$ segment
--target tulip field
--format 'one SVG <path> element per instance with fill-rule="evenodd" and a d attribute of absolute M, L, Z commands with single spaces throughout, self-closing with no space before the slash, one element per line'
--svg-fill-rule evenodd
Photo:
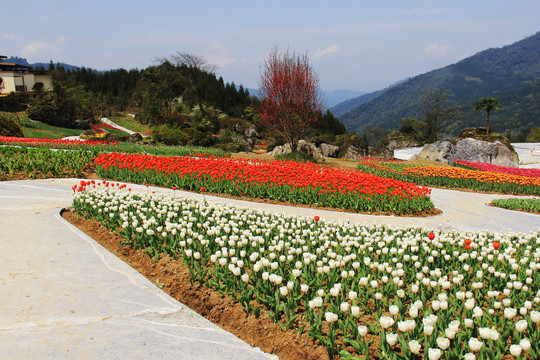
<path fill-rule="evenodd" d="M 485 163 L 474 162 L 470 162 L 458 159 L 455 161 L 456 165 L 466 168 L 475 169 L 485 171 L 515 175 L 529 177 L 533 177 L 540 178 L 540 169 L 536 169 L 532 168 L 531 169 L 521 168 L 517 168 L 501 166 Z"/>
<path fill-rule="evenodd" d="M 141 184 L 150 184 L 165 187 L 267 199 L 314 206 L 346 209 L 359 212 L 403 214 L 417 214 L 426 212 L 434 207 L 429 197 L 430 189 L 412 184 L 360 172 L 329 168 L 310 163 L 301 163 L 290 161 L 267 161 L 239 159 L 198 154 L 180 157 L 163 157 L 135 154 L 109 153 L 100 155 L 94 160 L 97 174 L 102 178 Z"/>
<path fill-rule="evenodd" d="M 11 176 L 16 173 L 23 172 L 31 178 L 42 177 L 62 177 L 66 176 L 75 177 L 79 177 L 83 175 L 84 170 L 88 168 L 97 154 L 95 151 L 67 151 L 59 150 L 57 151 L 46 148 L 6 147 L 0 147 L 0 180 L 5 176 Z"/>
<path fill-rule="evenodd" d="M 192 282 L 199 282 L 236 299 L 246 311 L 257 316 L 264 311 L 283 328 L 307 333 L 326 347 L 330 358 L 357 359 L 522 359 L 535 360 L 540 358 L 540 233 L 519 233 L 495 234 L 484 232 L 445 232 L 435 229 L 380 226 L 326 221 L 320 217 L 309 218 L 235 207 L 227 204 L 182 198 L 174 190 L 134 192 L 124 184 L 105 181 L 83 181 L 73 186 L 73 209 L 80 215 L 97 220 L 126 239 L 124 243 L 144 250 L 154 259 L 165 253 L 184 262 L 190 269 Z M 214 172 L 180 176 L 182 167 L 173 167 L 174 162 L 169 166 L 178 171 L 171 182 L 195 176 L 208 187 L 219 186 L 212 183 Z M 148 181 L 174 173 L 151 170 Z M 246 179 L 254 175 L 247 163 L 240 163 Z M 301 168 L 303 181 L 313 181 L 309 168 Z M 250 184 L 237 181 L 242 191 L 248 190 Z M 220 158 L 206 157 L 204 161 L 222 162 Z M 122 173 L 120 162 L 114 170 Z M 408 187 L 407 191 L 421 191 Z"/>
<path fill-rule="evenodd" d="M 399 162 L 386 162 L 369 159 L 362 159 L 358 167 L 359 170 L 386 177 L 412 182 L 427 186 L 472 190 L 521 195 L 540 195 L 540 178 L 535 170 L 529 171 L 500 167 L 495 168 L 489 165 L 475 166 L 475 169 L 458 167 L 429 166 Z M 506 169 L 505 173 L 500 169 Z"/>
<path fill-rule="evenodd" d="M 516 210 L 540 214 L 540 199 L 536 198 L 537 199 L 496 199 L 492 201 L 492 205 L 495 206 L 507 209 Z"/>

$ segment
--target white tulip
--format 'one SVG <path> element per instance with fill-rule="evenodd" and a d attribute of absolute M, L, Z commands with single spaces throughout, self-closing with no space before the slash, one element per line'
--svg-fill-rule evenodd
<path fill-rule="evenodd" d="M 414 340 L 412 340 L 408 343 L 409 349 L 413 354 L 419 354 L 421 349 L 421 345 L 418 341 Z"/>
<path fill-rule="evenodd" d="M 510 347 L 510 354 L 514 356 L 514 357 L 518 357 L 520 356 L 522 352 L 522 348 L 521 346 L 516 344 L 512 344 Z"/>
<path fill-rule="evenodd" d="M 429 360 L 437 360 L 441 358 L 442 352 L 440 349 L 436 349 L 430 348 L 428 350 L 428 356 Z"/>

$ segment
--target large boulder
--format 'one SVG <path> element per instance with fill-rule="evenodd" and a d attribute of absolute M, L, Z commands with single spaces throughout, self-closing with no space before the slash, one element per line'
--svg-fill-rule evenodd
<path fill-rule="evenodd" d="M 322 156 L 327 157 L 335 158 L 338 157 L 339 151 L 340 150 L 339 146 L 323 143 L 321 143 L 319 147 L 320 153 L 321 151 Z"/>
<path fill-rule="evenodd" d="M 454 145 L 449 141 L 438 141 L 431 144 L 424 145 L 420 153 L 412 156 L 410 160 L 427 160 L 453 164 L 454 159 Z"/>
<path fill-rule="evenodd" d="M 297 147 L 297 151 L 305 154 L 310 155 L 317 159 L 323 159 L 321 152 L 313 143 L 307 142 L 304 140 L 299 140 Z M 273 157 L 283 154 L 292 152 L 291 147 L 289 143 L 282 146 L 276 146 L 270 153 Z"/>
<path fill-rule="evenodd" d="M 412 157 L 411 160 L 425 160 L 438 161 L 453 165 L 456 159 L 474 162 L 488 163 L 501 166 L 512 167 L 518 167 L 519 161 L 518 156 L 514 149 L 510 148 L 499 141 L 489 142 L 472 138 L 458 139 L 454 144 L 448 141 L 441 141 L 431 144 L 426 144 L 420 153 Z"/>
<path fill-rule="evenodd" d="M 350 160 L 357 161 L 367 156 L 367 151 L 362 151 L 356 147 L 351 145 L 346 148 L 342 153 L 341 158 Z"/>

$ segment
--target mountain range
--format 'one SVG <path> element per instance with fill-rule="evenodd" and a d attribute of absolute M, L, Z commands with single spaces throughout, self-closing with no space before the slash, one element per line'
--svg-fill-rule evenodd
<path fill-rule="evenodd" d="M 343 123 L 349 131 L 361 133 L 375 125 L 388 130 L 397 128 L 400 120 L 405 117 L 422 118 L 418 105 L 422 94 L 435 89 L 447 89 L 452 91 L 454 103 L 462 105 L 463 117 L 449 132 L 457 132 L 463 127 L 485 125 L 485 112 L 474 112 L 474 104 L 482 97 L 495 97 L 502 102 L 502 111 L 492 113 L 491 127 L 497 131 L 528 129 L 540 125 L 540 39 L 540 32 L 517 42 L 500 48 L 492 48 L 478 53 L 454 64 L 413 77 L 409 78 L 377 92 L 362 95 L 339 104 L 330 109 Z"/>

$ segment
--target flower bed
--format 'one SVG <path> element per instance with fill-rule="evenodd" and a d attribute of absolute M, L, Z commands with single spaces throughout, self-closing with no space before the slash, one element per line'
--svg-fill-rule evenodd
<path fill-rule="evenodd" d="M 346 209 L 362 212 L 380 212 L 398 214 L 414 214 L 428 211 L 434 207 L 429 198 L 430 189 L 409 183 L 383 178 L 369 174 L 322 167 L 314 164 L 289 161 L 256 161 L 208 156 L 161 157 L 133 154 L 111 153 L 98 156 L 95 160 L 97 174 L 102 178 L 183 189 L 234 195 L 268 199 L 301 204 Z"/>
<path fill-rule="evenodd" d="M 454 167 L 442 167 L 419 165 L 410 165 L 406 163 L 391 163 L 376 161 L 369 159 L 363 159 L 358 166 L 359 170 L 369 172 L 381 176 L 385 176 L 400 180 L 413 182 L 424 185 L 449 188 L 462 189 L 469 189 L 477 191 L 485 191 L 509 194 L 540 195 L 540 178 L 469 169 Z"/>
<path fill-rule="evenodd" d="M 491 205 L 507 209 L 528 212 L 538 214 L 540 214 L 540 199 L 518 199 L 512 198 L 514 199 L 496 199 L 492 201 Z"/>
<path fill-rule="evenodd" d="M 540 178 L 540 169 L 529 169 L 509 167 L 495 165 L 486 163 L 472 162 L 456 159 L 455 163 L 466 168 L 492 172 L 508 174 L 529 177 L 535 177 Z"/>
<path fill-rule="evenodd" d="M 81 145 L 89 146 L 108 145 L 118 145 L 118 142 L 96 141 L 73 140 L 51 139 L 23 138 L 16 137 L 12 137 L 0 136 L 0 144 L 11 145 L 34 146 L 38 146 L 56 148 L 65 148 L 78 147 Z"/>
<path fill-rule="evenodd" d="M 149 256 L 159 257 L 162 252 L 181 259 L 191 270 L 191 282 L 198 281 L 233 297 L 250 313 L 257 315 L 264 310 L 283 327 L 307 333 L 325 345 L 331 358 L 338 355 L 344 358 L 365 354 L 382 359 L 498 359 L 519 353 L 522 359 L 538 359 L 540 355 L 540 274 L 540 233 L 507 234 L 444 232 L 419 228 L 388 227 L 330 223 L 318 218 L 296 217 L 234 207 L 224 204 L 184 199 L 173 194 L 134 193 L 124 185 L 105 182 L 84 181 L 74 186 L 73 207 L 79 214 L 99 221 L 111 230 L 119 231 L 132 246 L 145 249 Z"/>
<path fill-rule="evenodd" d="M 45 148 L 7 147 L 0 147 L 0 180 L 6 180 L 23 174 L 28 177 L 33 178 L 60 177 L 68 176 L 73 177 L 78 177 L 83 175 L 85 171 L 89 169 L 96 154 L 96 151 L 56 151 Z"/>

